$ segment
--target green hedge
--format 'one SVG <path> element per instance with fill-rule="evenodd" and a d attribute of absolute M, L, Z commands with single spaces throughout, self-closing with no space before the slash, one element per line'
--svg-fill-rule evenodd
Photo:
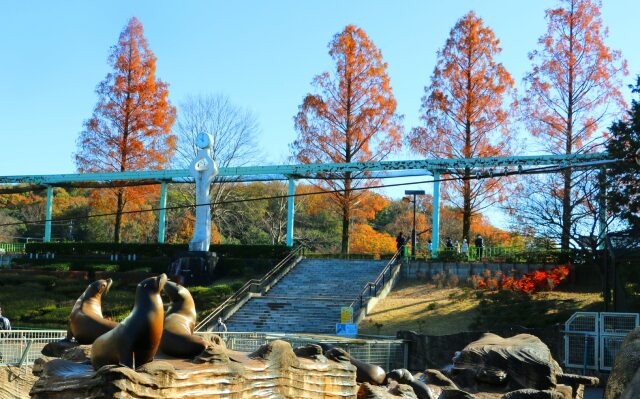
<path fill-rule="evenodd" d="M 112 243 L 87 243 L 66 242 L 62 243 L 26 243 L 25 252 L 30 253 L 53 253 L 57 255 L 82 255 L 105 254 L 135 254 L 138 256 L 147 256 L 156 257 L 165 256 L 172 257 L 176 252 L 188 250 L 188 244 L 160 244 L 122 243 L 118 244 Z M 241 245 L 219 244 L 221 245 L 210 245 L 210 251 L 216 252 L 219 257 L 246 258 L 263 258 L 280 259 L 285 257 L 289 252 L 291 248 L 285 246 L 263 245 Z"/>

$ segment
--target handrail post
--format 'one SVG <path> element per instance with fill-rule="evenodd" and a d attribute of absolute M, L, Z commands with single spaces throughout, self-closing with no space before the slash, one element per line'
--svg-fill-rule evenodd
<path fill-rule="evenodd" d="M 166 214 L 167 192 L 167 184 L 164 180 L 161 183 L 161 188 L 159 206 L 160 209 L 158 219 L 158 237 L 157 241 L 161 244 L 165 242 L 165 232 Z"/>
<path fill-rule="evenodd" d="M 27 342 L 26 348 L 24 350 L 18 365 L 18 367 L 21 367 L 27 358 L 29 352 L 33 343 L 32 339 Z"/>
<path fill-rule="evenodd" d="M 46 214 L 45 219 L 45 229 L 43 241 L 46 242 L 50 242 L 51 238 L 52 214 L 53 198 L 53 188 L 50 184 L 47 187 L 47 192 L 45 212 Z"/>
<path fill-rule="evenodd" d="M 295 196 L 295 180 L 289 176 L 288 185 L 288 192 L 287 215 L 286 243 L 287 246 L 292 247 L 293 245 L 294 234 L 293 234 L 295 211 L 295 206 L 294 202 Z"/>

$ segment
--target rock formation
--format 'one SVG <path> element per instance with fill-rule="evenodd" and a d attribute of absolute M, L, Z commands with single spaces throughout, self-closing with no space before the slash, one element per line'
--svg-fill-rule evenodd
<path fill-rule="evenodd" d="M 607 382 L 604 399 L 636 398 L 640 397 L 640 376 L 637 375 L 640 370 L 640 326 L 629 333 L 625 338 L 615 359 L 614 366 Z"/>
<path fill-rule="evenodd" d="M 192 361 L 181 359 L 157 359 L 135 370 L 126 367 L 107 365 L 94 372 L 90 364 L 74 362 L 62 359 L 53 359 L 46 364 L 40 377 L 31 390 L 31 398 L 52 398 L 61 399 L 82 397 L 86 398 L 109 397 L 214 398 L 228 397 L 231 391 L 237 399 L 261 397 L 288 398 L 356 398 L 357 386 L 355 381 L 356 369 L 349 361 L 332 361 L 321 355 L 314 359 L 296 356 L 289 344 L 283 341 L 274 341 L 249 354 L 231 351 L 219 345 L 213 345 Z"/>

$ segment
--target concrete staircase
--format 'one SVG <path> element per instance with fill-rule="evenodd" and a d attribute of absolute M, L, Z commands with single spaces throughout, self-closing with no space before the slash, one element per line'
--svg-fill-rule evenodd
<path fill-rule="evenodd" d="M 229 331 L 281 332 L 294 333 L 298 332 L 330 334 L 335 333 L 335 324 L 339 322 L 341 307 L 349 305 L 360 293 L 366 283 L 375 280 L 389 261 L 320 259 L 305 259 L 283 278 L 265 295 L 252 298 L 225 322 Z"/>

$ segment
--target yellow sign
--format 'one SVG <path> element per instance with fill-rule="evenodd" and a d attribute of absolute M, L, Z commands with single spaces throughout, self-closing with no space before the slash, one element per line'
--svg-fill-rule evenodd
<path fill-rule="evenodd" d="M 341 323 L 350 323 L 352 322 L 353 314 L 353 308 L 351 307 L 342 307 L 341 310 L 341 318 L 340 316 Z"/>

